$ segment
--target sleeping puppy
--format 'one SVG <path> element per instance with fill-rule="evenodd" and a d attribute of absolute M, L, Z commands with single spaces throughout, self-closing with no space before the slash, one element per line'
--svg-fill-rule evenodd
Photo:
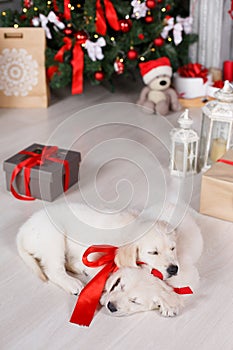
<path fill-rule="evenodd" d="M 107 213 L 101 213 L 92 210 L 88 206 L 79 204 L 70 204 L 68 209 L 63 205 L 52 206 L 54 223 L 44 210 L 38 211 L 21 226 L 17 235 L 17 246 L 19 254 L 28 266 L 44 281 L 48 279 L 68 292 L 72 294 L 79 294 L 83 287 L 82 278 L 79 279 L 69 275 L 67 270 L 83 276 L 87 274 L 89 279 L 97 273 L 101 268 L 88 268 L 82 264 L 82 257 L 86 248 L 71 237 L 76 237 L 88 236 L 87 229 L 87 225 L 82 225 L 82 223 L 91 223 L 92 229 L 96 230 L 100 227 L 104 227 L 103 232 L 108 233 L 105 228 L 108 227 L 114 228 L 117 236 L 123 236 L 125 232 L 120 229 L 135 219 L 135 214 L 129 211 L 121 212 L 117 214 L 113 217 Z M 163 221 L 154 224 L 152 218 L 148 215 L 138 222 L 139 228 L 141 224 L 143 233 L 143 224 L 151 219 L 150 228 L 140 239 L 129 245 L 119 248 L 116 253 L 115 262 L 118 267 L 125 266 L 137 266 L 137 261 L 141 261 L 148 267 L 149 271 L 153 268 L 158 270 L 163 274 L 163 278 L 166 279 L 179 274 L 179 265 L 177 257 L 175 230 L 167 235 L 167 223 Z M 196 255 L 193 242 L 189 243 L 187 237 L 192 237 L 189 229 L 184 236 L 180 235 L 185 244 L 187 244 L 187 252 L 192 258 Z M 69 216 L 71 211 L 80 219 L 77 221 L 73 220 L 73 216 Z M 199 237 L 200 233 L 195 231 L 195 237 Z M 93 260 L 100 255 L 93 254 Z M 61 226 L 63 233 L 59 230 Z"/>
<path fill-rule="evenodd" d="M 132 244 L 121 247 L 118 250 L 115 259 L 116 264 L 121 267 L 125 266 L 132 267 L 136 267 L 138 261 L 145 263 L 148 267 L 149 270 L 155 268 L 161 272 L 164 280 L 168 279 L 172 276 L 177 275 L 179 269 L 179 265 L 177 256 L 176 245 L 176 234 L 175 230 L 170 230 L 169 235 L 167 232 L 169 226 L 167 222 L 163 221 L 159 221 L 154 226 L 153 230 L 151 230 L 144 235 L 139 239 Z"/>
<path fill-rule="evenodd" d="M 102 296 L 100 303 L 105 306 L 108 313 L 113 316 L 126 316 L 134 313 L 158 309 L 162 316 L 172 317 L 178 314 L 180 309 L 183 304 L 182 297 L 175 293 L 172 287 L 159 279 L 154 277 L 145 267 L 140 268 L 120 268 L 118 271 L 111 275 L 106 284 L 105 291 Z"/>
<path fill-rule="evenodd" d="M 169 220 L 169 211 L 174 210 L 174 205 L 169 204 L 165 213 L 155 227 L 155 230 L 152 230 L 131 244 L 119 247 L 115 260 L 117 266 L 130 266 L 135 267 L 138 260 L 146 263 L 150 269 L 155 268 L 159 270 L 163 275 L 163 279 L 165 280 L 174 276 L 179 275 L 179 271 L 184 268 L 186 264 L 191 266 L 197 263 L 201 255 L 203 248 L 203 240 L 200 229 L 196 222 L 196 212 L 190 208 L 187 211 L 176 229 L 172 229 L 171 224 L 168 224 Z"/>

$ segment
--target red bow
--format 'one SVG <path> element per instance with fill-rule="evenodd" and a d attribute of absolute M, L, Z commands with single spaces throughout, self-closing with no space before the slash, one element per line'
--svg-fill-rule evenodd
<path fill-rule="evenodd" d="M 200 64 L 198 63 L 192 64 L 194 63 L 190 63 L 188 64 L 183 66 L 178 69 L 178 72 L 181 77 L 199 77 L 203 79 L 204 83 L 208 82 L 207 81 L 208 70 Z"/>
<path fill-rule="evenodd" d="M 74 45 L 74 46 L 71 38 L 65 37 L 63 39 L 64 44 L 60 49 L 55 56 L 55 60 L 60 61 L 58 62 L 63 62 L 64 60 L 63 56 L 65 51 L 70 50 L 73 46 L 73 56 L 71 62 L 72 67 L 73 71 L 72 76 L 72 94 L 79 94 L 83 92 L 83 81 L 84 59 L 84 54 L 81 45 L 83 42 L 78 41 L 77 39 Z"/>
<path fill-rule="evenodd" d="M 89 267 L 99 267 L 105 265 L 103 269 L 84 287 L 80 294 L 72 315 L 70 321 L 71 322 L 80 325 L 85 326 L 89 326 L 92 320 L 100 299 L 103 290 L 107 279 L 112 271 L 113 273 L 117 268 L 114 261 L 116 251 L 117 247 L 105 245 L 93 245 L 86 250 L 83 256 L 82 260 L 85 265 Z M 88 261 L 88 255 L 94 253 L 104 253 L 94 261 Z"/>
<path fill-rule="evenodd" d="M 68 161 L 56 158 L 50 157 L 57 152 L 58 148 L 54 146 L 52 147 L 47 147 L 45 146 L 40 154 L 23 150 L 18 153 L 23 154 L 30 156 L 18 164 L 14 169 L 12 173 L 10 184 L 10 188 L 12 193 L 17 199 L 23 200 L 27 200 L 29 201 L 36 199 L 31 196 L 30 187 L 30 176 L 31 168 L 35 166 L 39 166 L 44 164 L 45 160 L 49 160 L 53 162 L 64 164 L 65 168 L 65 176 L 64 191 L 68 190 L 69 184 L 69 165 Z M 24 167 L 24 176 L 25 196 L 18 194 L 14 188 L 13 184 L 16 177 L 20 172 Z"/>
<path fill-rule="evenodd" d="M 174 287 L 173 290 L 175 293 L 184 295 L 185 294 L 193 294 L 193 292 L 190 287 L 186 286 L 188 287 L 184 287 L 178 288 Z M 151 271 L 151 275 L 152 274 L 156 277 L 162 280 L 163 280 L 163 276 L 161 272 L 156 269 L 152 269 Z"/>
<path fill-rule="evenodd" d="M 116 11 L 110 0 L 104 0 L 105 15 L 101 5 L 101 0 L 97 0 L 96 3 L 96 32 L 102 35 L 105 35 L 107 30 L 106 20 L 107 20 L 109 24 L 115 31 L 119 31 L 120 27 Z M 106 16 L 106 19 L 105 20 L 105 16 Z"/>

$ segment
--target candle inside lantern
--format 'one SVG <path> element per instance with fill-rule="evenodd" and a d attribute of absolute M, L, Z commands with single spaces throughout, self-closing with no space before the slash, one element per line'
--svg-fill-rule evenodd
<path fill-rule="evenodd" d="M 219 159 L 225 154 L 226 150 L 226 140 L 222 138 L 216 138 L 218 139 L 214 139 L 212 145 L 210 155 L 210 159 L 214 162 L 215 162 Z"/>
<path fill-rule="evenodd" d="M 183 172 L 183 168 L 184 152 L 184 146 L 182 145 L 176 145 L 175 152 L 174 163 L 175 161 L 175 169 L 179 171 Z"/>

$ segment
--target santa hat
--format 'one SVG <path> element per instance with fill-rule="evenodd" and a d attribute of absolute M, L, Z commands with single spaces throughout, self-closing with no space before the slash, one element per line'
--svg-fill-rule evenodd
<path fill-rule="evenodd" d="M 144 82 L 147 86 L 152 80 L 160 75 L 166 75 L 170 77 L 172 76 L 172 70 L 170 60 L 166 57 L 162 57 L 155 60 L 152 60 L 145 62 L 139 64 L 140 71 Z"/>

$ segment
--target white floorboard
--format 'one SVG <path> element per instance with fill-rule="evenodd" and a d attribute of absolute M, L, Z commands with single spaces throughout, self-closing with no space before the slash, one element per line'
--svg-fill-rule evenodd
<path fill-rule="evenodd" d="M 1 206 L 0 235 L 0 313 L 1 317 L 0 328 L 0 349 L 5 350 L 57 350 L 61 349 L 78 350 L 120 350 L 124 349 L 131 350 L 186 350 L 233 350 L 232 328 L 233 324 L 233 281 L 232 277 L 233 255 L 233 224 L 209 217 L 201 217 L 200 221 L 205 245 L 204 252 L 199 263 L 201 282 L 199 291 L 178 317 L 166 319 L 159 316 L 157 312 L 149 312 L 123 318 L 115 318 L 108 316 L 102 309 L 98 312 L 89 328 L 83 328 L 69 323 L 69 319 L 77 298 L 67 294 L 57 287 L 49 283 L 44 283 L 31 273 L 18 256 L 15 245 L 15 238 L 18 228 L 30 215 L 43 206 L 42 201 L 27 202 L 17 201 L 5 188 L 4 172 L 0 171 Z M 4 160 L 33 142 L 45 143 L 57 127 L 74 113 L 90 106 L 110 102 L 135 102 L 140 89 L 134 82 L 129 82 L 112 94 L 103 87 L 87 87 L 83 96 L 71 96 L 65 92 L 53 96 L 51 107 L 46 110 L 32 110 L 0 109 L 0 133 L 1 165 Z M 105 200 L 113 200 L 116 195 L 116 183 L 128 174 L 129 178 L 136 186 L 134 204 L 145 200 L 144 181 L 140 174 L 140 169 L 136 169 L 128 162 L 117 160 L 100 169 L 97 181 L 99 191 Z M 147 134 L 126 126 L 117 126 L 109 131 L 106 126 L 95 133 L 84 136 L 74 144 L 74 149 L 79 149 L 84 157 L 95 145 L 114 137 L 122 137 L 136 141 L 154 151 L 153 138 Z M 87 195 L 91 198 L 93 189 L 90 183 L 93 166 L 98 166 L 98 159 L 95 164 L 87 163 L 81 173 L 81 179 Z M 194 189 L 192 193 L 191 203 L 194 208 L 199 210 L 200 174 L 194 178 Z M 168 167 L 168 154 L 158 144 L 156 148 L 158 157 L 164 167 Z M 81 200 L 81 195 L 76 185 L 66 195 L 68 200 Z M 200 132 L 200 110 L 192 109 L 196 127 Z M 152 129 L 154 121 L 146 115 L 141 124 L 149 122 Z M 174 124 L 178 114 L 171 114 L 167 119 Z M 62 146 L 67 135 L 61 135 L 58 144 Z M 119 190 L 127 193 L 128 188 L 123 185 Z M 142 155 L 139 150 L 138 157 Z"/>

